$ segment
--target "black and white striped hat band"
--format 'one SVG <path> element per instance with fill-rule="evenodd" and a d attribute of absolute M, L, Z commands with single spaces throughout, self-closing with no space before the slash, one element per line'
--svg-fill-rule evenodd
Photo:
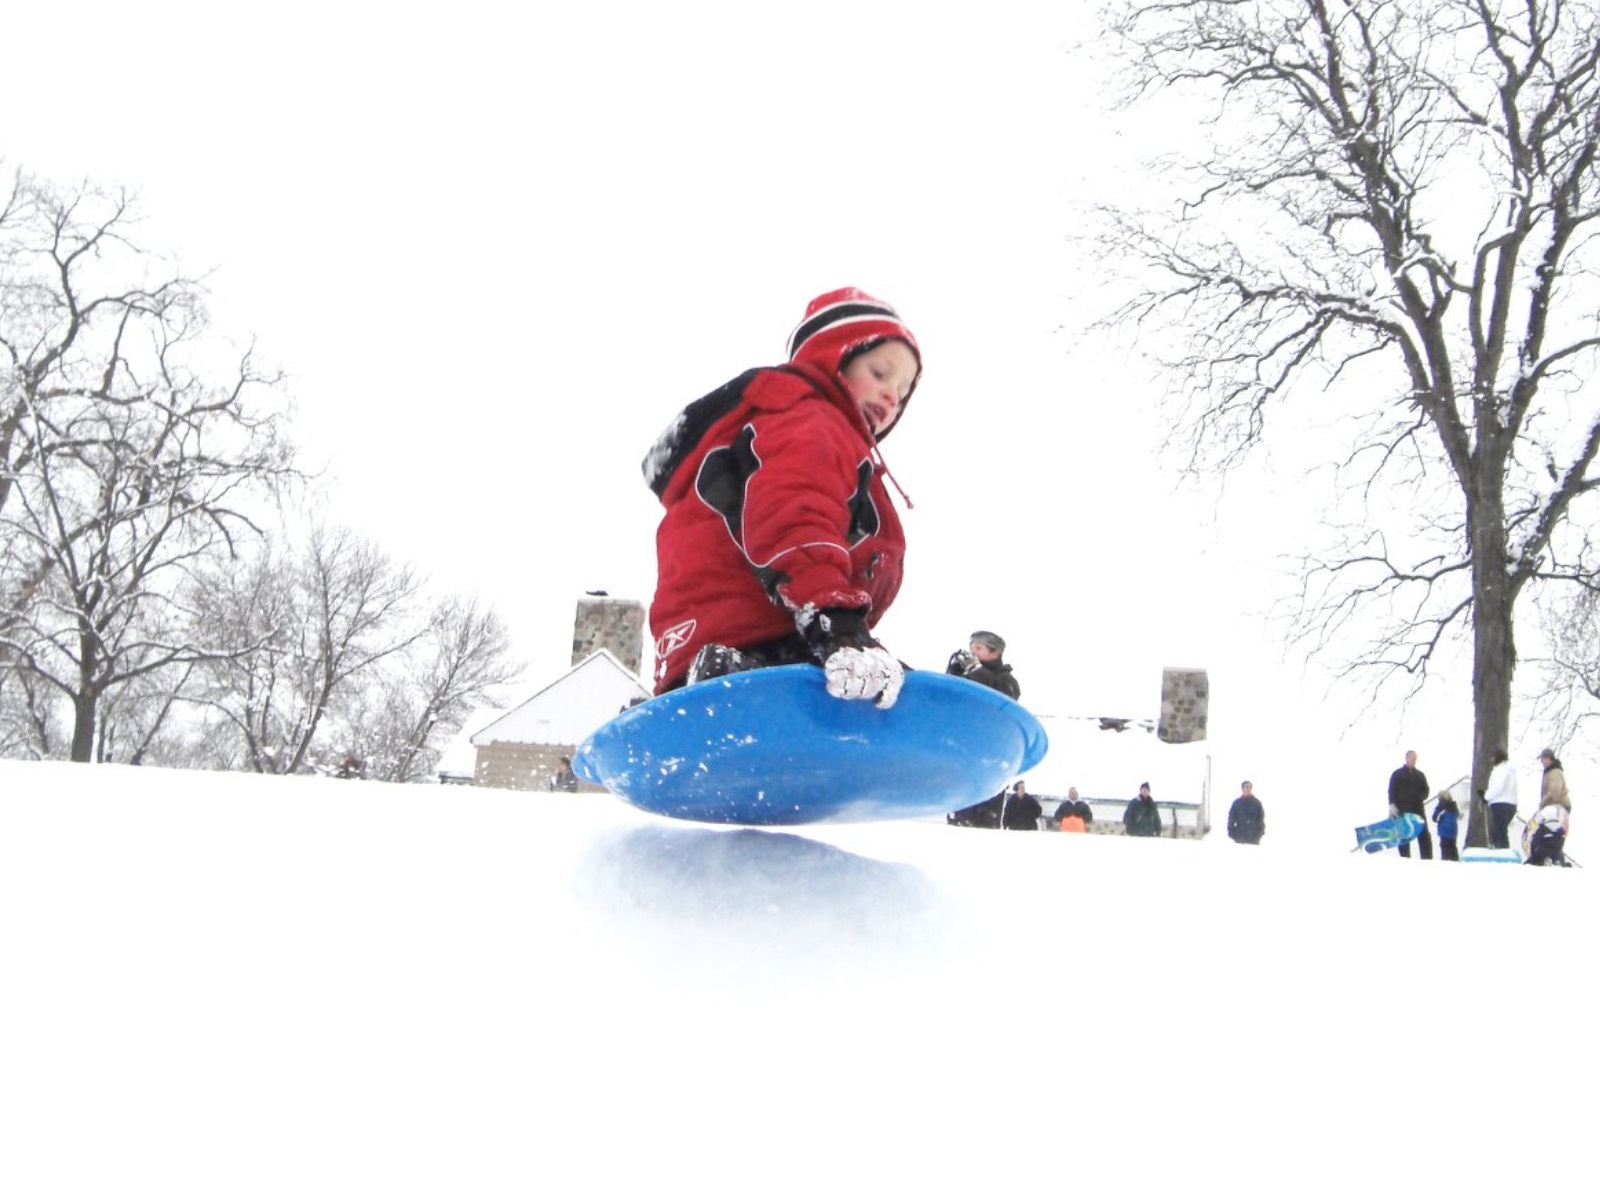
<path fill-rule="evenodd" d="M 834 326 L 866 321 L 891 322 L 896 325 L 903 325 L 896 311 L 886 305 L 857 302 L 846 302 L 827 307 L 806 320 L 792 333 L 787 350 L 792 359 L 804 343 L 818 334 Z"/>

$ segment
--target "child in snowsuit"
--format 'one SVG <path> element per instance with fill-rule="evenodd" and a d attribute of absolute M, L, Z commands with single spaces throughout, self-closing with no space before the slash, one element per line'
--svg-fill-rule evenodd
<path fill-rule="evenodd" d="M 1528 865 L 1566 865 L 1564 851 L 1566 812 L 1560 806 L 1552 804 L 1541 807 L 1530 824 L 1530 836 L 1526 861 Z"/>
<path fill-rule="evenodd" d="M 1459 807 L 1450 792 L 1446 791 L 1438 798 L 1432 816 L 1438 829 L 1442 861 L 1459 861 L 1458 844 L 1459 824 L 1460 816 Z"/>
<path fill-rule="evenodd" d="M 645 477 L 666 508 L 657 533 L 658 584 L 649 614 L 656 655 L 656 693 L 734 670 L 796 662 L 822 663 L 830 694 L 843 699 L 873 699 L 881 709 L 894 705 L 902 683 L 902 665 L 871 634 L 900 588 L 905 544 L 900 520 L 889 497 L 879 444 L 897 424 L 921 376 L 918 343 L 893 308 L 857 289 L 845 288 L 815 298 L 790 338 L 785 365 L 750 370 L 687 407 L 657 441 L 643 464 Z"/>
<path fill-rule="evenodd" d="M 1544 769 L 1541 793 L 1541 806 L 1528 826 L 1525 849 L 1527 865 L 1569 865 L 1564 853 L 1564 843 L 1570 824 L 1571 802 L 1562 765 L 1552 749 L 1547 748 L 1541 751 L 1539 759 Z"/>

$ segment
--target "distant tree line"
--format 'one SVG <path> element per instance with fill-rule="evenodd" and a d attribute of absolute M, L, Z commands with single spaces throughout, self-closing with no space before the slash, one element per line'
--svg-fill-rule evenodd
<path fill-rule="evenodd" d="M 518 672 L 501 619 L 474 599 L 431 596 L 421 576 L 351 530 L 302 520 L 314 482 L 297 468 L 281 377 L 210 330 L 203 286 L 136 241 L 140 215 L 129 194 L 85 184 L 67 189 L 14 169 L 0 188 L 0 757 L 53 758 L 292 773 L 341 770 L 395 782 L 427 778 L 446 742 L 475 706 Z"/>

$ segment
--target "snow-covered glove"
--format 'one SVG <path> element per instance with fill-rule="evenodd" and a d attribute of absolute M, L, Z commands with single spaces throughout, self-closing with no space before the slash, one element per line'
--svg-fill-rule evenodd
<path fill-rule="evenodd" d="M 947 665 L 947 674 L 962 676 L 970 675 L 980 667 L 980 662 L 970 650 L 960 649 L 952 654 Z"/>
<path fill-rule="evenodd" d="M 864 613 L 851 609 L 815 609 L 808 606 L 796 614 L 796 623 L 814 658 L 824 667 L 828 694 L 840 699 L 874 699 L 880 709 L 893 707 L 903 684 L 903 667 L 872 635 L 866 625 Z"/>
<path fill-rule="evenodd" d="M 876 706 L 881 709 L 893 707 L 903 684 L 903 670 L 897 659 L 880 645 L 866 648 L 845 647 L 834 652 L 824 663 L 828 694 L 843 699 L 876 699 Z"/>

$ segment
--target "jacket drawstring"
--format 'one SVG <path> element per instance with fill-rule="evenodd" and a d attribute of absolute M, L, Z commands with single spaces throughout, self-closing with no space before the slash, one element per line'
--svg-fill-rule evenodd
<path fill-rule="evenodd" d="M 870 455 L 876 466 L 881 470 L 885 477 L 902 498 L 908 511 L 914 508 L 912 500 L 889 469 L 882 455 L 875 437 L 871 443 Z"/>

